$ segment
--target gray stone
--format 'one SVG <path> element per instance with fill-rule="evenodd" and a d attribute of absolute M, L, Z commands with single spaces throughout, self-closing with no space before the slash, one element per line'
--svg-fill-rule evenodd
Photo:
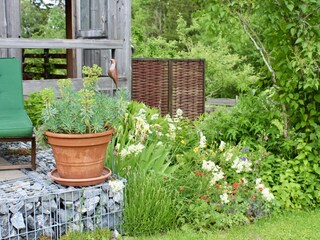
<path fill-rule="evenodd" d="M 27 194 L 26 190 L 22 189 L 20 189 L 16 191 L 16 197 L 22 199 L 24 199 L 28 197 L 28 192 Z"/>
<path fill-rule="evenodd" d="M 58 214 L 60 222 L 61 223 L 66 223 L 70 221 L 74 218 L 74 214 L 72 210 L 68 209 L 60 209 L 58 210 Z"/>
<path fill-rule="evenodd" d="M 118 227 L 120 224 L 120 216 L 119 216 L 116 214 L 112 214 L 107 217 L 104 217 L 102 220 L 102 227 L 111 229 L 118 228 Z"/>
<path fill-rule="evenodd" d="M 76 192 L 65 192 L 67 193 L 62 193 L 60 194 L 60 198 L 66 201 L 74 201 L 72 202 L 76 201 L 80 198 L 80 194 Z"/>
<path fill-rule="evenodd" d="M 104 206 L 108 204 L 106 203 L 110 200 L 109 199 L 108 193 L 104 192 L 101 192 L 100 196 L 101 200 L 102 201 L 100 201 L 102 206 Z"/>
<path fill-rule="evenodd" d="M 25 206 L 25 210 L 28 212 L 32 212 L 34 209 L 35 203 L 26 203 Z"/>
<path fill-rule="evenodd" d="M 20 238 L 17 237 L 17 233 L 16 229 L 12 228 L 10 231 L 9 238 L 11 240 L 17 240 Z"/>
<path fill-rule="evenodd" d="M 88 198 L 92 198 L 96 196 L 101 195 L 99 194 L 103 191 L 100 189 L 85 189 L 83 193 L 83 196 L 88 199 Z"/>
<path fill-rule="evenodd" d="M 6 225 L 1 226 L 1 232 L 0 237 L 1 237 L 0 239 L 3 239 L 8 236 L 10 231 L 9 228 L 8 224 L 4 224 Z M 12 230 L 12 225 L 10 225 L 11 227 Z"/>
<path fill-rule="evenodd" d="M 86 212 L 88 216 L 91 216 L 93 213 L 96 207 L 100 200 L 100 197 L 96 196 L 95 197 L 88 199 L 85 200 L 84 205 L 84 209 L 86 209 L 86 211 L 82 211 L 82 213 Z"/>
<path fill-rule="evenodd" d="M 29 229 L 34 230 L 35 230 L 36 226 L 36 222 L 34 218 L 30 215 L 28 215 L 27 218 L 27 225 Z"/>
<path fill-rule="evenodd" d="M 35 183 L 29 187 L 32 191 L 33 190 L 39 191 L 43 189 L 43 186 L 39 183 L 35 182 L 37 183 Z"/>
<path fill-rule="evenodd" d="M 121 192 L 117 192 L 119 193 L 115 194 L 113 198 L 115 202 L 119 203 L 123 201 L 123 194 Z"/>
<path fill-rule="evenodd" d="M 103 192 L 104 191 L 106 192 L 110 190 L 110 187 L 108 182 L 102 185 Z"/>
<path fill-rule="evenodd" d="M 63 205 L 67 208 L 70 209 L 72 209 L 74 205 L 74 202 L 70 201 L 66 201 L 62 200 Z"/>
<path fill-rule="evenodd" d="M 39 197 L 35 197 L 37 196 L 33 197 L 30 197 L 27 199 L 26 200 L 27 203 L 34 203 L 39 201 Z"/>
<path fill-rule="evenodd" d="M 9 215 L 0 215 L 0 226 L 3 226 L 7 224 L 9 220 Z"/>
<path fill-rule="evenodd" d="M 73 223 L 69 225 L 69 230 L 74 231 L 82 232 L 84 228 L 84 226 L 82 222 L 78 223 Z"/>
<path fill-rule="evenodd" d="M 49 201 L 54 200 L 56 196 L 52 194 L 49 192 L 44 192 L 47 194 L 42 197 L 42 201 Z"/>
<path fill-rule="evenodd" d="M 16 181 L 15 184 L 16 186 L 24 189 L 29 189 L 30 187 L 30 182 L 26 181 Z"/>
<path fill-rule="evenodd" d="M 85 229 L 83 230 L 88 231 L 93 231 L 94 229 L 94 224 L 92 219 L 90 218 L 88 218 L 83 221 Z"/>
<path fill-rule="evenodd" d="M 23 207 L 24 203 L 23 201 L 18 201 L 20 202 L 15 202 L 9 205 L 9 209 L 11 213 L 12 212 L 14 214 L 16 213 Z"/>
<path fill-rule="evenodd" d="M 9 209 L 6 203 L 0 203 L 0 214 L 7 214 L 9 211 Z"/>
<path fill-rule="evenodd" d="M 42 230 L 42 234 L 40 235 L 48 237 L 51 239 L 55 239 L 56 237 L 56 235 L 52 228 L 51 227 L 49 228 L 45 228 Z"/>
<path fill-rule="evenodd" d="M 42 207 L 42 212 L 45 214 L 51 214 L 51 213 L 56 211 L 58 207 L 56 202 L 53 200 L 49 201 L 44 201 L 42 204 L 41 209 Z"/>
<path fill-rule="evenodd" d="M 106 207 L 108 212 L 114 212 L 115 210 L 115 206 L 116 204 L 114 200 L 113 199 L 109 199 L 108 203 Z"/>
<path fill-rule="evenodd" d="M 43 228 L 48 226 L 49 224 L 49 217 L 48 215 L 44 215 L 40 214 L 42 215 L 37 215 L 36 218 L 36 224 L 37 228 Z"/>
<path fill-rule="evenodd" d="M 11 222 L 14 227 L 19 230 L 25 228 L 26 226 L 25 227 L 24 219 L 22 213 L 19 212 L 14 214 L 13 215 L 11 218 Z"/>

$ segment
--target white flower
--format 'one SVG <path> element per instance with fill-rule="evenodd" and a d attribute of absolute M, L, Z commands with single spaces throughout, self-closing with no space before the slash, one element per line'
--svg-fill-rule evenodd
<path fill-rule="evenodd" d="M 111 192 L 116 193 L 120 192 L 125 186 L 122 181 L 116 180 L 112 181 L 109 182 L 110 190 Z"/>
<path fill-rule="evenodd" d="M 143 144 L 139 143 L 135 146 L 134 152 L 135 154 L 136 155 L 141 152 L 143 151 L 141 150 L 143 150 L 145 146 Z"/>
<path fill-rule="evenodd" d="M 125 158 L 129 153 L 126 149 L 122 149 L 120 153 L 120 156 L 123 158 Z"/>
<path fill-rule="evenodd" d="M 164 144 L 160 141 L 155 145 L 160 146 L 162 146 Z"/>
<path fill-rule="evenodd" d="M 270 192 L 269 188 L 264 188 L 261 192 L 263 197 L 268 201 L 270 202 L 271 201 L 274 199 L 274 195 Z"/>
<path fill-rule="evenodd" d="M 231 160 L 233 156 L 232 152 L 226 152 L 222 155 L 224 156 L 226 161 L 230 161 Z"/>
<path fill-rule="evenodd" d="M 121 147 L 120 143 L 117 143 L 115 147 L 115 150 L 119 151 L 120 147 Z"/>
<path fill-rule="evenodd" d="M 176 110 L 176 114 L 178 117 L 182 117 L 183 113 L 184 112 L 180 109 L 178 109 Z"/>
<path fill-rule="evenodd" d="M 176 126 L 173 124 L 169 124 L 169 130 L 171 131 L 175 131 L 176 130 Z"/>
<path fill-rule="evenodd" d="M 212 171 L 215 167 L 215 163 L 211 161 L 207 161 L 203 160 L 202 165 L 202 169 L 209 172 L 210 171 Z"/>
<path fill-rule="evenodd" d="M 172 123 L 173 122 L 171 117 L 168 113 L 165 117 L 166 117 L 167 122 Z"/>
<path fill-rule="evenodd" d="M 224 174 L 221 170 L 219 171 L 214 171 L 213 173 L 213 177 L 210 181 L 210 185 L 212 186 L 218 181 L 224 178 Z"/>
<path fill-rule="evenodd" d="M 137 115 L 140 116 L 145 116 L 146 110 L 142 108 L 141 108 L 138 113 Z"/>
<path fill-rule="evenodd" d="M 262 181 L 262 179 L 260 178 L 256 178 L 256 185 L 260 184 Z"/>
<path fill-rule="evenodd" d="M 179 121 L 179 118 L 173 118 L 173 122 L 176 123 L 180 122 Z"/>
<path fill-rule="evenodd" d="M 127 149 L 122 149 L 121 153 L 120 151 L 120 156 L 124 158 L 125 157 L 129 155 L 133 154 L 137 155 L 139 153 L 144 149 L 144 145 L 140 143 L 136 144 L 138 145 L 132 144 L 127 147 Z"/>
<path fill-rule="evenodd" d="M 130 134 L 128 136 L 129 141 L 130 139 L 131 141 L 134 137 L 134 135 Z"/>
<path fill-rule="evenodd" d="M 224 204 L 226 204 L 230 202 L 230 199 L 229 201 L 227 193 L 222 193 L 224 194 L 220 195 L 221 202 Z"/>
<path fill-rule="evenodd" d="M 237 156 L 235 160 L 234 160 L 232 165 L 231 168 L 236 169 L 237 174 L 238 173 L 245 172 L 250 172 L 252 169 L 251 170 L 252 162 L 244 157 L 241 158 L 241 159 L 238 157 Z"/>
<path fill-rule="evenodd" d="M 224 149 L 226 145 L 227 144 L 223 141 L 221 141 L 219 146 L 219 150 L 222 152 Z"/>
<path fill-rule="evenodd" d="M 202 150 L 203 149 L 206 147 L 206 137 L 202 134 L 204 133 L 200 132 L 200 139 L 199 146 Z"/>
<path fill-rule="evenodd" d="M 159 118 L 159 114 L 153 114 L 150 119 L 153 120 L 158 119 Z"/>

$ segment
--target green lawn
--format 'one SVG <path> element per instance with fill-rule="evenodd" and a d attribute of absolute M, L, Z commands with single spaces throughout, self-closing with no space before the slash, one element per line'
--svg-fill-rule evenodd
<path fill-rule="evenodd" d="M 164 235 L 141 237 L 123 237 L 124 240 L 145 240 L 149 239 L 156 240 L 170 240 L 168 239 L 177 240 L 213 240 L 238 240 L 236 239 L 245 240 L 275 240 L 288 239 L 292 240 L 313 239 L 320 239 L 320 210 L 316 210 L 308 212 L 302 211 L 301 212 L 297 211 L 276 216 L 263 220 L 258 221 L 254 224 L 243 226 L 238 226 L 226 231 L 221 231 L 206 233 L 196 233 L 189 231 L 182 231 L 174 232 Z"/>
<path fill-rule="evenodd" d="M 304 211 L 296 211 L 271 217 L 271 218 L 258 221 L 254 224 L 235 227 L 226 231 L 219 231 L 204 233 L 197 233 L 190 230 L 172 232 L 162 235 L 139 237 L 132 237 L 124 236 L 118 239 L 121 240 L 302 240 L 306 239 L 311 240 L 316 240 L 320 239 L 320 209 L 308 212 Z M 108 240 L 110 236 L 107 230 L 100 230 L 90 233 L 71 233 L 61 238 L 64 240 Z"/>

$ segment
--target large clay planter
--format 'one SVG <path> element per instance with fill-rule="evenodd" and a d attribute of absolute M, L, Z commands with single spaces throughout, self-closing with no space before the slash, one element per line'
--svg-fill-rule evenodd
<path fill-rule="evenodd" d="M 101 133 L 85 134 L 60 134 L 47 131 L 46 135 L 48 139 L 48 143 L 52 146 L 53 153 L 58 173 L 61 178 L 74 179 L 79 179 L 100 177 L 104 169 L 104 165 L 108 143 L 111 141 L 112 136 L 114 129 L 109 130 Z"/>

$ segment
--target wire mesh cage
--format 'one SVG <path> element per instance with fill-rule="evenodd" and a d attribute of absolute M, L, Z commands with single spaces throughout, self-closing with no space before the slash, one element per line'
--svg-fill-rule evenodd
<path fill-rule="evenodd" d="M 38 177 L 38 181 L 29 177 L 2 182 L 0 190 L 0 239 L 6 240 L 17 239 L 25 239 L 29 240 L 38 239 L 43 235 L 50 239 L 57 239 L 68 232 L 73 231 L 92 231 L 99 228 L 107 228 L 111 230 L 116 229 L 121 232 L 122 230 L 122 216 L 124 197 L 123 189 L 119 191 L 113 191 L 109 181 L 98 185 L 84 188 L 70 187 L 64 187 L 60 185 L 52 183 L 48 184 Z M 124 186 L 125 179 L 114 179 L 119 183 Z"/>
<path fill-rule="evenodd" d="M 142 102 L 149 106 L 158 108 L 163 115 L 168 113 L 174 115 L 177 109 L 182 109 L 186 118 L 194 119 L 204 112 L 205 105 L 204 84 L 205 64 L 203 59 L 150 59 L 134 58 L 132 61 L 132 99 Z"/>

